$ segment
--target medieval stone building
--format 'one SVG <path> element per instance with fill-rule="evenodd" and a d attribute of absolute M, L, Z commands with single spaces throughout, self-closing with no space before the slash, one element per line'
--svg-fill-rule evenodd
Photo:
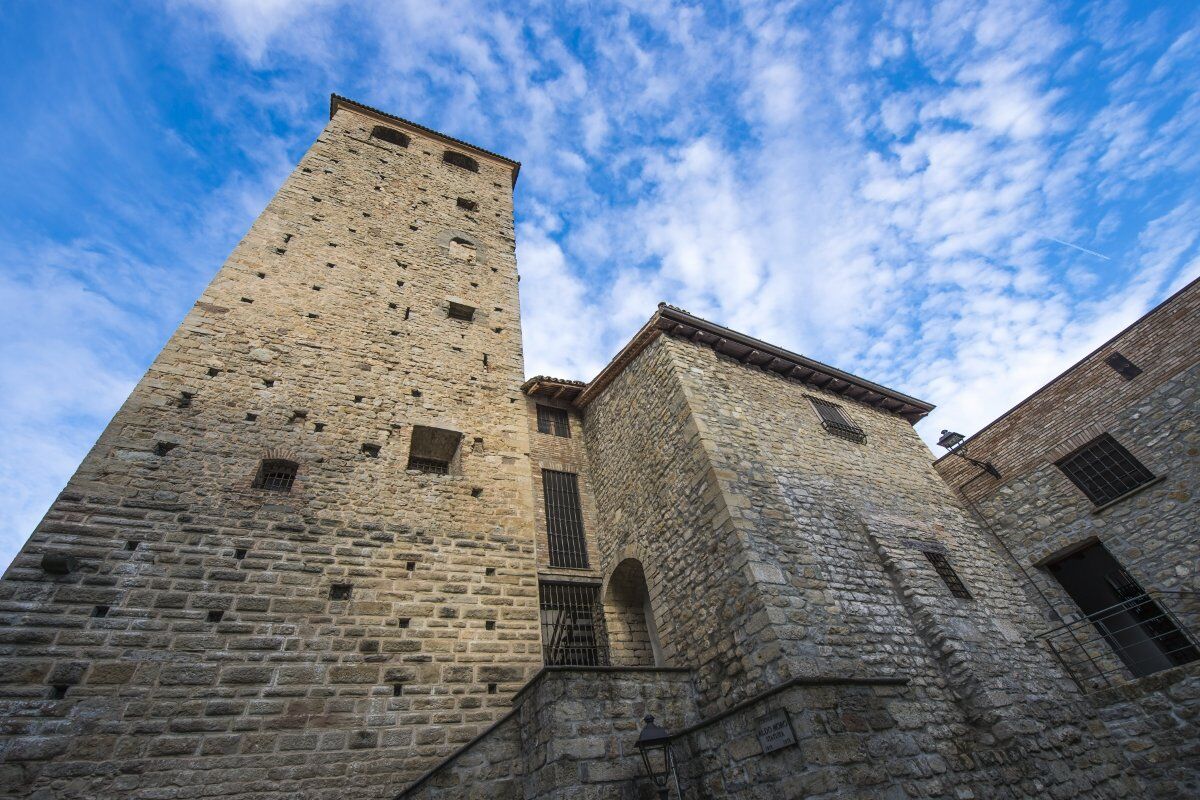
<path fill-rule="evenodd" d="M 590 383 L 523 375 L 512 201 L 517 162 L 335 95 L 329 124 L 213 280 L 98 441 L 0 583 L 0 793 L 21 798 L 642 798 L 655 794 L 634 746 L 647 713 L 672 733 L 671 798 L 1185 797 L 1197 787 L 1196 661 L 1123 661 L 1117 633 L 1056 650 L 1054 633 L 1095 603 L 1038 571 L 1098 542 L 1149 590 L 1195 590 L 1196 287 L 1120 351 L 1145 372 L 1127 384 L 1099 385 L 1089 360 L 1081 383 L 1060 379 L 1053 427 L 1033 404 L 936 464 L 912 427 L 932 405 L 665 305 Z M 1089 513 L 1054 473 L 1104 432 L 1117 440 L 1153 472 Z M 1182 604 L 1130 593 L 1139 654 L 1168 635 L 1177 654 L 1193 643 Z M 1062 409 L 1085 386 L 1113 419 Z M 1165 506 L 1161 547 L 1138 542 L 1139 530 Z M 973 480 L 985 457 L 1003 477 Z M 1089 533 L 1101 519 L 1117 533 Z"/>

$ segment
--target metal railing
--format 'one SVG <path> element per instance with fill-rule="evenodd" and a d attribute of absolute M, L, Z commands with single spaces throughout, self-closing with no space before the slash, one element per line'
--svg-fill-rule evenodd
<path fill-rule="evenodd" d="M 1200 659 L 1200 644 L 1167 604 L 1167 599 L 1177 606 L 1190 606 L 1193 613 L 1199 611 L 1200 593 L 1187 591 L 1155 591 L 1138 593 L 1107 608 L 1085 615 L 1078 615 L 1059 626 L 1040 634 L 1082 690 L 1088 691 L 1102 689 Z"/>

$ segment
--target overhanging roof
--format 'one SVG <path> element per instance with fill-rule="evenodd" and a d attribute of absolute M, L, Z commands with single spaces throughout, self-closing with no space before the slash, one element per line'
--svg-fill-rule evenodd
<path fill-rule="evenodd" d="M 342 107 L 348 108 L 368 116 L 372 116 L 384 121 L 406 127 L 494 160 L 498 160 L 511 168 L 512 182 L 515 186 L 521 163 L 501 155 L 411 121 L 363 104 L 332 92 L 330 98 L 330 119 L 334 116 L 337 110 Z"/>
<path fill-rule="evenodd" d="M 586 384 L 541 376 L 529 380 L 521 387 L 527 394 L 568 400 L 576 407 L 583 408 L 602 392 L 630 362 L 656 338 L 664 334 L 698 343 L 750 366 L 761 368 L 902 417 L 913 424 L 933 410 L 933 405 L 838 369 L 700 318 L 678 308 L 660 302 L 656 312 L 631 340 L 593 380 Z"/>

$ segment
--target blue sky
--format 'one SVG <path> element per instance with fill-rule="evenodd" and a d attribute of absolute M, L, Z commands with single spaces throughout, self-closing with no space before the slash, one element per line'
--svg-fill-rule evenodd
<path fill-rule="evenodd" d="M 323 126 L 332 90 L 522 160 L 516 199 L 527 371 L 588 380 L 663 300 L 939 404 L 918 430 L 930 441 L 943 426 L 971 433 L 1200 272 L 1200 11 L 1194 2 L 898 2 L 686 4 L 654 0 L 620 3 L 356 2 L 281 0 L 138 2 L 9 2 L 0 7 L 0 175 L 0 473 L 0 562 L 8 562 L 213 273 Z"/>

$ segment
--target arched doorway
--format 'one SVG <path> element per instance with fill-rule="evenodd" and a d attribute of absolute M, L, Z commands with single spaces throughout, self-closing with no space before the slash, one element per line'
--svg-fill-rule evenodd
<path fill-rule="evenodd" d="M 615 567 L 606 582 L 603 598 L 611 661 L 613 666 L 663 666 L 663 660 L 642 563 L 637 558 L 626 558 Z"/>

